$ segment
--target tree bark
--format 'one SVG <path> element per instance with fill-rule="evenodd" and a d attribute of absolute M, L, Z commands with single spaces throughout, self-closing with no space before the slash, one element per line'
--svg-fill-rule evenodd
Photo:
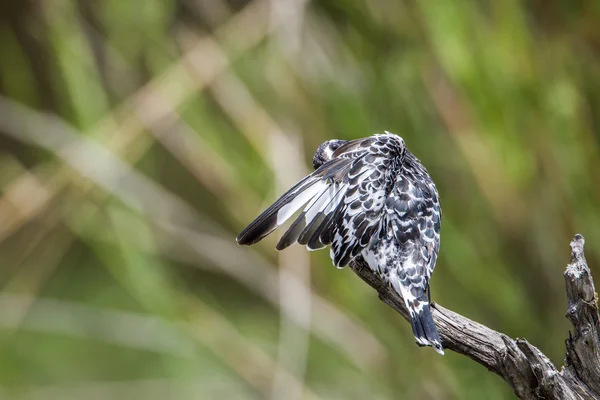
<path fill-rule="evenodd" d="M 434 321 L 441 337 L 444 348 L 463 354 L 500 376 L 510 385 L 517 396 L 522 399 L 600 399 L 600 328 L 598 308 L 598 296 L 595 292 L 592 276 L 584 255 L 584 237 L 577 234 L 571 242 L 571 260 L 564 273 L 568 303 L 567 316 L 573 326 L 573 331 L 566 340 L 566 353 L 565 364 L 559 371 L 541 351 L 524 339 L 513 339 L 445 308 L 436 303 L 432 303 Z M 409 315 L 402 299 L 390 286 L 386 284 L 363 263 L 353 262 L 350 266 L 355 273 L 377 291 L 381 300 L 390 306 L 408 320 Z"/>

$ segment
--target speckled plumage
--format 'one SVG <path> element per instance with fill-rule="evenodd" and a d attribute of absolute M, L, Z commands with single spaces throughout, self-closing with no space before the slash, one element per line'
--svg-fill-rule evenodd
<path fill-rule="evenodd" d="M 413 331 L 418 344 L 432 346 L 443 355 L 443 349 L 431 315 L 428 292 L 429 281 L 434 269 L 438 253 L 441 212 L 437 190 L 427 171 L 416 157 L 408 151 L 402 138 L 388 132 L 382 134 L 351 141 L 334 140 L 323 143 L 316 152 L 313 162 L 316 171 L 304 178 L 253 221 L 237 238 L 239 244 L 252 244 L 258 242 L 304 207 L 302 211 L 282 237 L 277 246 L 278 251 L 298 242 L 313 251 L 331 245 L 330 255 L 335 266 L 342 268 L 352 261 L 364 263 L 395 289 L 403 298 L 411 315 Z"/>

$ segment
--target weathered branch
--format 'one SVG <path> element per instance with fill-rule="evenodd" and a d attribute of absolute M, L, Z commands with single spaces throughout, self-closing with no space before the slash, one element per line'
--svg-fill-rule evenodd
<path fill-rule="evenodd" d="M 513 339 L 503 334 L 462 316 L 437 304 L 433 304 L 433 317 L 445 348 L 467 356 L 502 377 L 512 388 L 520 399 L 600 399 L 600 329 L 598 309 L 598 297 L 595 291 L 591 274 L 584 256 L 584 238 L 578 233 L 571 242 L 572 256 L 565 272 L 568 306 L 567 316 L 573 325 L 573 332 L 566 341 L 566 353 L 565 366 L 559 371 L 542 352 L 524 339 Z M 401 298 L 364 264 L 352 263 L 351 269 L 377 291 L 381 300 L 390 306 L 408 320 L 408 313 Z"/>

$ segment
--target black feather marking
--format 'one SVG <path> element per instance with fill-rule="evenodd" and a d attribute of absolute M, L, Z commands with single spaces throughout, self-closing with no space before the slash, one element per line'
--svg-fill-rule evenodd
<path fill-rule="evenodd" d="M 374 234 L 380 230 L 380 225 L 378 224 L 376 225 L 372 225 L 368 227 L 364 235 L 360 237 L 359 242 L 359 247 L 364 248 L 369 244 Z"/>

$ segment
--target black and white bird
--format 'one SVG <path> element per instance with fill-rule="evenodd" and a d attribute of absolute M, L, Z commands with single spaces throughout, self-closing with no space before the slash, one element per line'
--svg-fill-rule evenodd
<path fill-rule="evenodd" d="M 259 242 L 303 208 L 301 212 L 281 238 L 276 247 L 279 251 L 295 243 L 305 245 L 311 251 L 331 245 L 330 254 L 335 266 L 341 268 L 353 261 L 367 266 L 392 287 L 403 299 L 410 313 L 413 332 L 418 344 L 424 346 L 431 346 L 440 354 L 444 353 L 438 332 L 433 321 L 429 300 L 429 282 L 435 266 L 440 244 L 441 211 L 437 189 L 424 166 L 407 148 L 402 137 L 387 132 L 352 141 L 330 140 L 320 145 L 313 159 L 315 171 L 301 180 L 261 214 L 236 237 L 239 244 L 250 245 Z"/>

